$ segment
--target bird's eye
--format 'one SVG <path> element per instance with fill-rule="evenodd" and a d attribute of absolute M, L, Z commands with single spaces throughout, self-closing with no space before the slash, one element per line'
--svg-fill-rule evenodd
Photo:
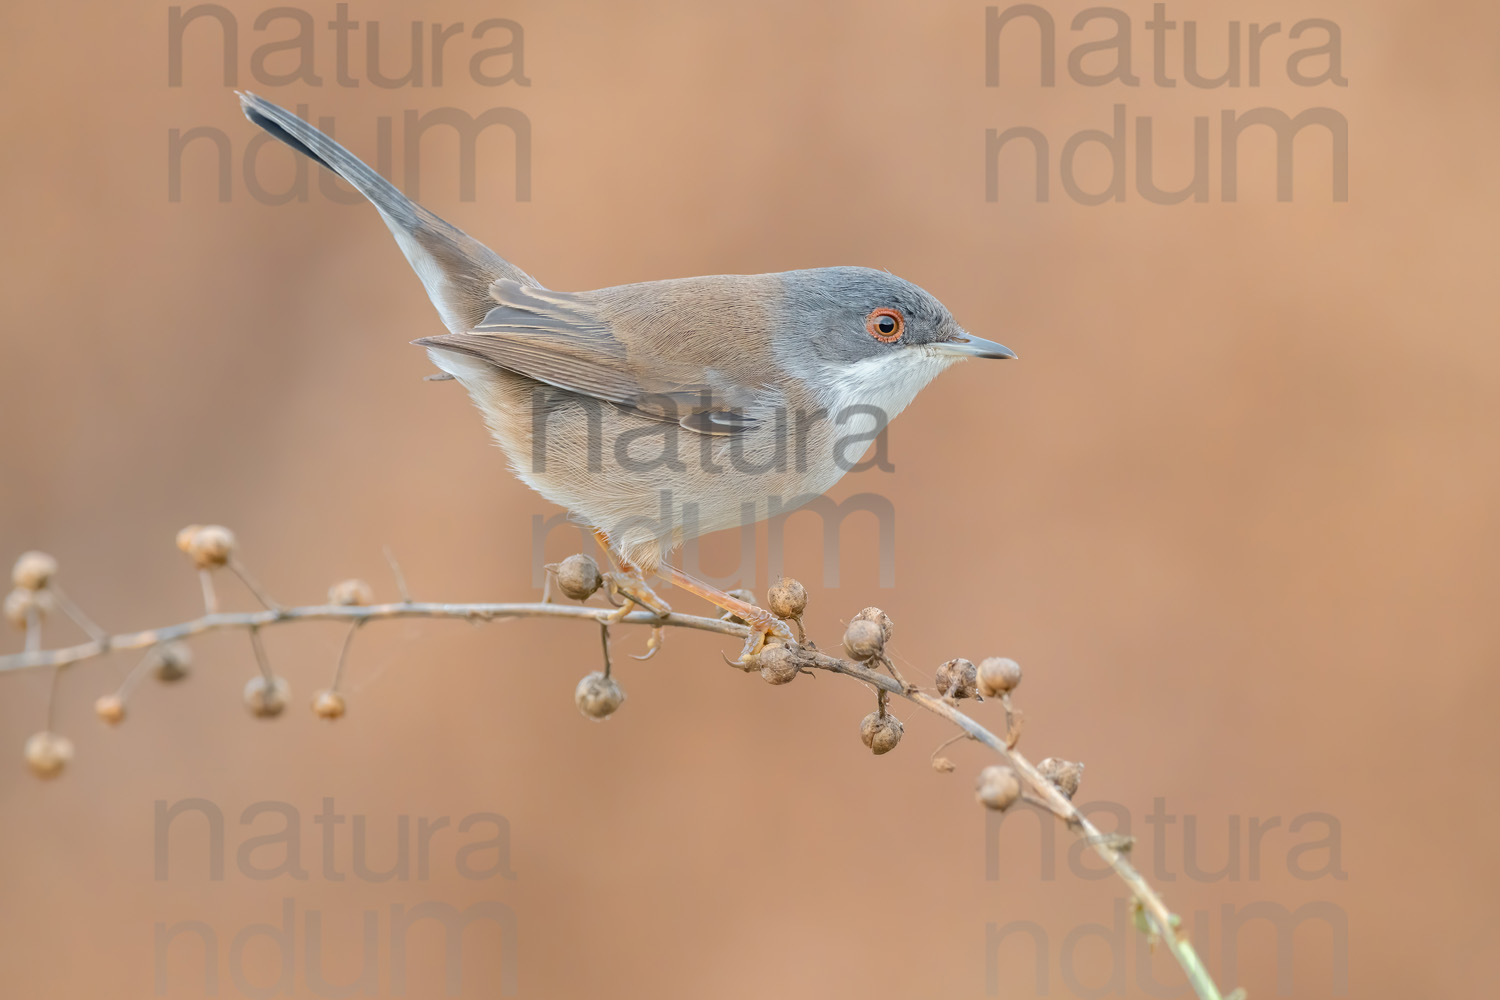
<path fill-rule="evenodd" d="M 879 308 L 874 310 L 867 316 L 866 323 L 867 332 L 876 339 L 885 343 L 892 343 L 900 339 L 904 331 L 904 319 L 899 311 L 888 308 Z"/>

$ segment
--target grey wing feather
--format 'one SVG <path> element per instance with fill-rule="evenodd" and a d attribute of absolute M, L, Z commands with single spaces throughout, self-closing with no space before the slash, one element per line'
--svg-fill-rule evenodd
<path fill-rule="evenodd" d="M 555 387 L 610 402 L 655 419 L 680 423 L 685 429 L 708 435 L 733 435 L 757 426 L 757 419 L 733 405 L 711 386 L 710 374 L 700 367 L 680 364 L 652 366 L 650 359 L 631 358 L 627 345 L 614 336 L 608 324 L 584 297 L 499 279 L 489 289 L 497 303 L 471 331 L 419 339 L 419 345 L 457 351 Z"/>
<path fill-rule="evenodd" d="M 739 433 L 757 426 L 758 421 L 744 413 L 734 410 L 710 409 L 688 413 L 679 420 L 680 425 L 689 430 L 708 435 L 730 435 Z"/>

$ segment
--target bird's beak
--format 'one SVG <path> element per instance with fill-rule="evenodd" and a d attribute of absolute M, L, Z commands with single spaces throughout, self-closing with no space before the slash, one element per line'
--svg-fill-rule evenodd
<path fill-rule="evenodd" d="M 998 359 L 1014 359 L 1018 356 L 1012 351 L 1001 344 L 974 336 L 964 331 L 955 339 L 934 344 L 938 353 L 953 356 Z"/>

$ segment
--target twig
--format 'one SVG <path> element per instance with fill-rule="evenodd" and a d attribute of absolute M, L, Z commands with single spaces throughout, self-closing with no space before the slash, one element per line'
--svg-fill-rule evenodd
<path fill-rule="evenodd" d="M 41 612 L 34 602 L 26 608 L 25 648 L 28 654 L 40 651 L 42 642 L 41 623 Z"/>
<path fill-rule="evenodd" d="M 365 622 L 361 620 L 353 623 L 346 635 L 339 653 L 332 681 L 329 687 L 330 691 L 338 691 L 350 647 L 354 636 Z"/>
<path fill-rule="evenodd" d="M 266 593 L 255 581 L 238 558 L 231 556 L 227 564 L 230 569 L 265 608 L 272 610 L 279 608 L 279 604 Z"/>
<path fill-rule="evenodd" d="M 122 700 L 128 697 L 147 670 L 158 662 L 155 646 L 140 659 L 122 681 L 117 693 Z"/>
<path fill-rule="evenodd" d="M 951 722 L 968 735 L 996 752 L 1016 771 L 1030 791 L 1073 832 L 1093 848 L 1127 886 L 1142 908 L 1153 930 L 1166 944 L 1201 1000 L 1222 1000 L 1222 996 L 1187 938 L 1178 931 L 1180 921 L 1139 872 L 1114 845 L 1114 840 L 1103 835 L 1054 783 L 1045 778 L 1027 758 L 978 722 L 945 702 L 924 692 L 905 690 L 899 682 L 854 663 L 815 652 L 807 652 L 815 667 L 855 677 L 905 699 Z"/>
<path fill-rule="evenodd" d="M 1021 725 L 1022 719 L 1013 708 L 1010 693 L 1006 692 L 1000 696 L 1005 715 L 1006 725 L 1006 742 L 1008 747 L 1014 748 L 1019 741 L 1021 733 Z"/>
<path fill-rule="evenodd" d="M 408 605 L 414 603 L 408 590 L 404 575 L 389 545 L 383 547 L 383 553 L 391 570 L 403 602 Z"/>
<path fill-rule="evenodd" d="M 248 630 L 250 640 L 255 656 L 257 666 L 268 685 L 274 686 L 275 676 L 270 667 L 268 658 L 261 639 L 259 626 L 252 626 Z"/>
<path fill-rule="evenodd" d="M 929 756 L 929 762 L 934 764 L 938 761 L 940 753 L 948 747 L 961 740 L 970 738 L 967 733 L 960 731 L 949 738 L 933 750 Z M 947 763 L 951 766 L 951 761 Z"/>
<path fill-rule="evenodd" d="M 236 613 L 215 613 L 170 626 L 133 633 L 124 633 L 70 647 L 46 651 L 38 650 L 0 656 L 0 672 L 70 664 L 99 657 L 111 651 L 139 649 L 212 631 L 269 627 L 287 622 L 320 620 L 354 622 L 407 618 L 488 620 L 525 617 L 579 619 L 599 622 L 612 613 L 606 609 L 579 605 L 527 603 L 479 603 L 475 604 L 401 603 L 369 606 L 320 605 Z M 749 635 L 747 627 L 727 621 L 674 613 L 662 618 L 651 612 L 635 611 L 620 619 L 621 623 L 639 625 L 661 625 L 733 635 L 743 639 Z"/>
<path fill-rule="evenodd" d="M 50 591 L 57 605 L 64 613 L 70 619 L 94 640 L 103 640 L 109 634 L 83 613 L 76 603 L 71 600 L 59 584 L 54 581 L 49 586 Z"/>
<path fill-rule="evenodd" d="M 199 568 L 199 576 L 206 615 L 214 615 L 218 610 L 218 603 L 216 591 L 213 581 L 212 574 L 207 568 Z"/>
<path fill-rule="evenodd" d="M 173 626 L 105 637 L 72 647 L 46 651 L 32 647 L 40 642 L 39 626 L 28 630 L 28 651 L 0 657 L 0 672 L 50 667 L 55 670 L 117 650 L 140 649 L 213 631 L 241 629 L 248 631 L 262 672 L 270 676 L 259 634 L 260 629 L 294 621 L 347 621 L 352 627 L 340 655 L 339 673 L 354 631 L 369 621 L 404 618 L 452 619 L 478 621 L 511 618 L 552 618 L 598 622 L 608 666 L 608 624 L 687 628 L 747 639 L 751 630 L 738 622 L 673 613 L 662 617 L 643 609 L 615 617 L 618 612 L 585 606 L 544 603 L 448 604 L 411 602 L 392 560 L 404 603 L 369 606 L 328 605 L 270 609 L 244 613 L 212 613 Z M 989 747 L 1017 772 L 1030 799 L 1039 801 L 1103 859 L 1131 892 L 1154 934 L 1163 940 L 1201 1000 L 1224 1000 L 1187 938 L 1179 930 L 1180 921 L 1122 852 L 1120 839 L 1103 835 L 1067 797 L 1010 743 L 943 699 L 858 664 L 801 646 L 798 655 L 800 665 L 853 677 L 876 688 L 882 711 L 889 696 L 898 696 L 950 722 L 963 734 Z M 205 601 L 213 608 L 211 584 L 204 573 Z"/>

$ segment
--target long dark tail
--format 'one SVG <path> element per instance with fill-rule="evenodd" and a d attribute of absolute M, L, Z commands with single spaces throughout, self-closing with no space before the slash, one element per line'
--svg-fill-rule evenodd
<path fill-rule="evenodd" d="M 377 208 L 449 329 L 457 334 L 471 330 L 495 304 L 488 291 L 490 283 L 503 278 L 534 286 L 540 283 L 473 238 L 416 203 L 325 133 L 288 111 L 251 93 L 238 93 L 245 116 L 274 137 L 331 170 L 350 183 Z"/>

